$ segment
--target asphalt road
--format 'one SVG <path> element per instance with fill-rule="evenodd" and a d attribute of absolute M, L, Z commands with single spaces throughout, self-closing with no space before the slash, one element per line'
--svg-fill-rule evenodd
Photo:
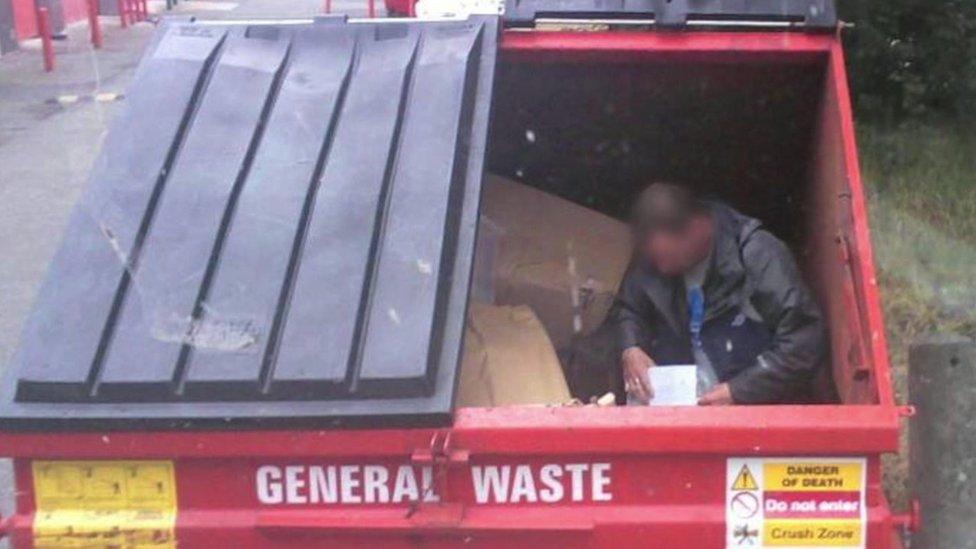
<path fill-rule="evenodd" d="M 0 57 L 0 259 L 0 375 L 16 349 L 23 320 L 29 312 L 39 282 L 58 245 L 72 207 L 79 196 L 110 121 L 124 106 L 124 91 L 155 26 L 143 22 L 125 29 L 119 28 L 116 17 L 102 17 L 105 47 L 97 52 L 88 45 L 86 25 L 69 27 L 66 40 L 56 42 L 57 66 L 52 74 L 41 71 L 40 45 L 36 40 L 24 44 L 22 50 Z M 323 0 L 182 0 L 174 12 L 205 18 L 298 18 L 320 14 Z M 11 514 L 14 491 L 10 462 L 0 459 L 0 514 Z M 361 17 L 366 14 L 367 0 L 333 0 L 333 11 Z M 163 0 L 151 0 L 151 12 L 163 11 Z M 382 2 L 377 0 L 377 9 L 382 10 Z"/>

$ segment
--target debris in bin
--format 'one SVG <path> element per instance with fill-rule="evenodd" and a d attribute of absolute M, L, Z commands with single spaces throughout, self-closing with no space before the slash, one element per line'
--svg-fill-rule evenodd
<path fill-rule="evenodd" d="M 563 407 L 607 407 L 616 406 L 616 396 L 613 392 L 608 392 L 599 397 L 591 397 L 587 403 L 585 403 L 578 398 L 574 398 L 562 404 Z"/>
<path fill-rule="evenodd" d="M 528 305 L 540 319 L 556 349 L 566 348 L 575 334 L 588 334 L 604 321 L 631 255 L 630 230 L 625 223 L 558 197 L 495 175 L 487 175 L 484 189 L 482 215 L 490 220 L 495 230 L 492 271 L 494 301 L 501 305 Z"/>
<path fill-rule="evenodd" d="M 456 402 L 457 406 L 466 407 L 541 404 L 558 405 L 568 401 L 571 397 L 561 366 L 545 330 L 532 310 L 525 306 L 495 306 L 472 300 L 469 308 Z"/>
<path fill-rule="evenodd" d="M 610 323 L 606 322 L 590 334 L 574 336 L 567 347 L 559 350 L 559 357 L 572 394 L 586 402 L 601 397 L 609 391 L 618 395 L 618 403 L 623 404 L 625 400 L 622 375 L 619 365 L 619 355 L 617 351 L 616 335 Z"/>

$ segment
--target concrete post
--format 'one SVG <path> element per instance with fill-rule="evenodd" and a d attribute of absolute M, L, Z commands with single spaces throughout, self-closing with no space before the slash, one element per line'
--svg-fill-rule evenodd
<path fill-rule="evenodd" d="M 919 500 L 921 512 L 921 529 L 914 537 L 913 549 L 976 549 L 976 343 L 969 340 L 957 340 L 935 341 L 913 345 L 909 354 L 909 400 L 916 408 L 916 414 L 910 421 L 910 464 L 911 494 Z"/>

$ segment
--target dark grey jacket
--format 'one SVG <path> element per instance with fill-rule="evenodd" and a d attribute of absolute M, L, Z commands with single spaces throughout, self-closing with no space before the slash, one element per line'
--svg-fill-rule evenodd
<path fill-rule="evenodd" d="M 705 324 L 732 311 L 751 309 L 768 330 L 771 344 L 751 363 L 739 366 L 735 375 L 727 380 L 736 403 L 772 403 L 792 401 L 809 392 L 810 383 L 822 365 L 828 344 L 822 315 L 809 290 L 802 280 L 790 251 L 784 243 L 762 228 L 760 222 L 718 202 L 710 205 L 716 224 L 716 237 L 709 270 L 704 284 L 705 302 Z M 617 328 L 619 350 L 639 345 L 660 363 L 693 362 L 692 356 L 683 278 L 663 276 L 643 261 L 635 260 L 622 282 L 611 317 Z"/>

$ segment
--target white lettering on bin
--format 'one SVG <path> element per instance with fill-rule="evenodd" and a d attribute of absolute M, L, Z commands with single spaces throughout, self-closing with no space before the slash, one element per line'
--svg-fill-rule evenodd
<path fill-rule="evenodd" d="M 570 501 L 584 501 L 588 493 L 590 501 L 612 501 L 612 494 L 609 490 L 611 482 L 611 465 L 607 463 L 573 463 L 564 465 L 558 464 L 546 464 L 536 470 L 530 465 L 500 465 L 472 466 L 471 471 L 476 503 L 482 504 L 493 503 L 529 503 L 540 501 L 547 503 L 557 503 L 566 501 L 568 492 Z"/>
<path fill-rule="evenodd" d="M 424 502 L 439 502 L 440 496 L 435 489 L 433 467 L 369 465 L 347 464 L 343 465 L 262 465 L 256 469 L 255 484 L 257 499 L 263 505 L 345 504 L 349 505 Z M 471 467 L 471 479 L 475 502 L 479 504 L 517 504 L 577 502 L 612 502 L 611 463 L 531 464 L 477 465 Z"/>

